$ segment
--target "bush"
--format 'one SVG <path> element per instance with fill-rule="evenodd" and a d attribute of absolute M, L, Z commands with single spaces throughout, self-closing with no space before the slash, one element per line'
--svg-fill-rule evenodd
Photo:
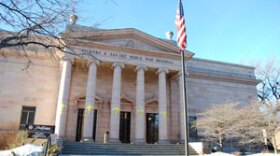
<path fill-rule="evenodd" d="M 0 133 L 0 150 L 5 150 L 10 149 L 21 146 L 27 143 L 28 133 L 27 131 L 3 131 L 1 132 Z M 34 139 L 29 142 L 30 143 L 34 142 L 35 139 Z"/>

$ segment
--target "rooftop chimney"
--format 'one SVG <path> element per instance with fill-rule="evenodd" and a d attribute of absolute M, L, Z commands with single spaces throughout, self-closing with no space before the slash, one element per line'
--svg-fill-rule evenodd
<path fill-rule="evenodd" d="M 172 31 L 168 31 L 167 33 L 166 31 L 166 35 L 167 39 L 172 40 L 173 34 L 173 32 Z"/>

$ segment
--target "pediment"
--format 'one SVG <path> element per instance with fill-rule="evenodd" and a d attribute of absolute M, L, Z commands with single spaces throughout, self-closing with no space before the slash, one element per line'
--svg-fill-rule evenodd
<path fill-rule="evenodd" d="M 107 44 L 111 44 L 112 45 L 126 47 L 133 48 L 152 51 L 161 51 L 165 50 L 157 46 L 147 43 L 143 42 L 143 41 L 132 38 L 127 38 L 125 39 L 110 39 L 99 41 L 97 41 L 103 43 Z"/>
<path fill-rule="evenodd" d="M 135 102 L 133 100 L 126 95 L 124 94 L 122 94 L 121 97 L 121 103 L 124 104 L 132 104 Z"/>
<path fill-rule="evenodd" d="M 158 99 L 154 97 L 152 98 L 146 99 L 145 101 L 146 105 L 158 105 Z"/>
<path fill-rule="evenodd" d="M 101 96 L 96 95 L 95 98 L 95 102 L 98 103 L 105 101 L 102 99 L 104 98 L 99 97 Z M 75 99 L 78 101 L 86 101 L 86 96 L 84 95 L 80 96 L 79 96 Z"/>
<path fill-rule="evenodd" d="M 150 51 L 157 51 L 171 53 L 175 54 L 179 54 L 178 49 L 178 48 L 175 41 L 164 39 L 157 38 L 153 36 L 147 34 L 136 29 L 131 28 L 123 29 L 109 29 L 111 30 L 96 29 L 90 28 L 92 29 L 76 26 L 75 27 L 70 30 L 72 31 L 67 31 L 63 34 L 62 34 L 64 38 L 77 39 L 84 41 L 90 42 L 101 43 L 107 45 L 111 45 L 119 47 L 126 47 L 134 49 L 138 49 Z M 192 52 L 186 51 L 186 52 L 188 56 L 192 56 L 193 54 Z"/>

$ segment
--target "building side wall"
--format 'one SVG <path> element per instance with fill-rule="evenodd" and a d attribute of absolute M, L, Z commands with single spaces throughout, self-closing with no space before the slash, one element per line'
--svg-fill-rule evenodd
<path fill-rule="evenodd" d="M 22 106 L 32 106 L 36 107 L 36 111 L 34 124 L 54 125 L 55 119 L 56 106 L 60 74 L 59 70 L 60 68 L 58 63 L 50 60 L 49 58 L 45 60 L 41 59 L 31 58 L 32 64 L 25 70 L 21 70 L 26 67 L 26 64 L 28 60 L 22 57 L 7 57 L 0 62 L 0 130 L 18 130 L 21 116 Z"/>
<path fill-rule="evenodd" d="M 252 100 L 256 100 L 256 87 L 252 85 L 227 82 L 216 81 L 214 80 L 200 79 L 188 78 L 187 83 L 187 94 L 190 114 L 189 115 L 193 116 L 197 116 L 197 113 L 202 112 L 214 105 L 223 104 L 227 102 L 235 102 L 242 106 L 249 104 Z"/>

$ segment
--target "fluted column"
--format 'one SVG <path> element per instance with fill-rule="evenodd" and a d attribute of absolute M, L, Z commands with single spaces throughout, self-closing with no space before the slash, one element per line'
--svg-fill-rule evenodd
<path fill-rule="evenodd" d="M 185 107 L 183 101 L 183 84 L 182 73 L 180 72 L 179 71 L 178 75 L 177 79 L 178 77 L 179 93 L 179 105 L 180 115 L 179 113 L 180 117 L 180 142 L 183 143 L 184 143 L 185 139 L 185 118 L 184 120 L 185 116 L 184 111 Z"/>
<path fill-rule="evenodd" d="M 167 100 L 166 83 L 166 75 L 169 71 L 166 69 L 158 69 L 157 73 L 159 77 L 158 78 L 158 85 L 159 89 L 158 91 L 158 95 L 159 107 L 158 105 L 159 113 L 159 143 L 165 144 L 163 143 L 168 143 L 168 135 L 167 128 L 168 130 L 167 123 Z"/>
<path fill-rule="evenodd" d="M 145 70 L 147 70 L 148 69 L 144 66 L 137 66 L 136 69 L 137 73 L 136 88 L 136 102 L 135 113 L 136 111 L 135 120 L 135 142 L 138 143 L 145 143 Z"/>
<path fill-rule="evenodd" d="M 99 61 L 95 60 L 90 60 L 88 63 L 89 67 L 87 85 L 86 97 L 85 108 L 84 120 L 83 133 L 83 138 L 82 136 L 83 141 L 88 142 L 92 142 L 93 140 L 93 128 L 94 114 L 95 100 L 96 86 L 96 82 L 97 66 L 99 65 Z"/>
<path fill-rule="evenodd" d="M 57 105 L 56 113 L 55 128 L 55 134 L 56 134 L 58 138 L 64 138 L 65 132 L 66 123 L 67 113 L 68 103 L 69 99 L 70 85 L 71 79 L 72 63 L 72 59 L 68 57 L 64 57 L 61 59 L 62 69 L 60 81 L 59 91 Z"/>
<path fill-rule="evenodd" d="M 120 142 L 119 137 L 120 116 L 121 99 L 120 94 L 121 96 L 121 71 L 123 67 L 124 69 L 124 64 L 120 63 L 114 63 L 112 66 L 113 70 L 114 68 L 113 83 L 112 92 L 111 109 L 110 128 L 109 137 L 110 135 L 110 142 Z"/>

